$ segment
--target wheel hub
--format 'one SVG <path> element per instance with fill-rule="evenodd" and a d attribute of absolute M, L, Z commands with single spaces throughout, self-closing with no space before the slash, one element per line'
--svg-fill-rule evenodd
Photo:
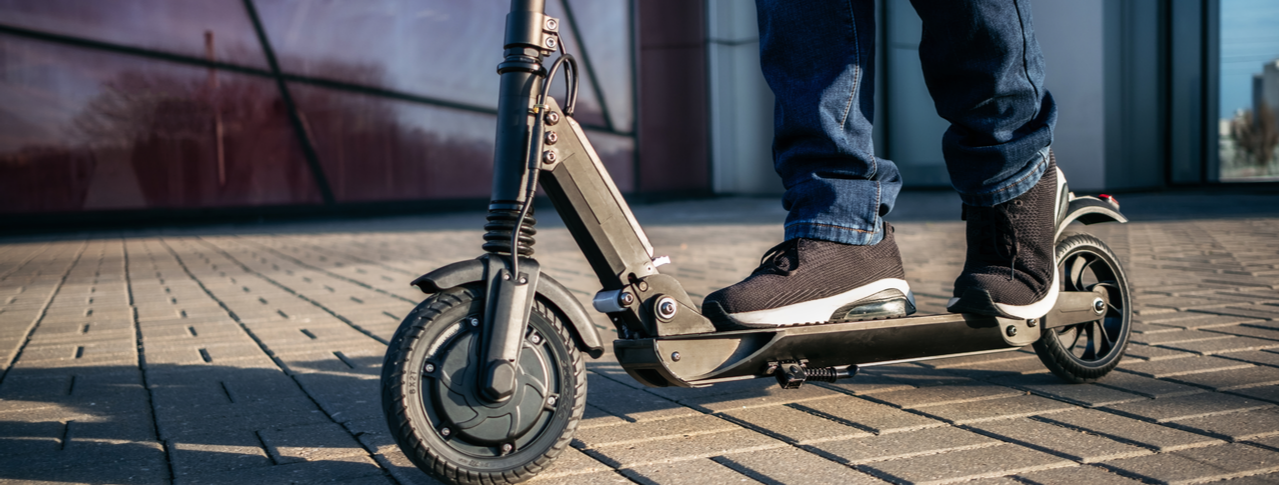
<path fill-rule="evenodd" d="M 424 400 L 430 400 L 425 404 L 438 410 L 438 432 L 447 439 L 460 439 L 475 445 L 500 447 L 502 454 L 511 452 L 516 441 L 530 433 L 546 411 L 555 409 L 548 402 L 555 399 L 550 390 L 552 370 L 549 357 L 541 346 L 533 345 L 526 339 L 521 350 L 519 361 L 515 367 L 515 392 L 510 398 L 497 403 L 484 397 L 479 386 L 480 370 L 484 367 L 480 359 L 481 334 L 478 328 L 462 328 L 461 333 L 439 348 L 426 364 L 436 366 L 435 372 L 424 372 Z M 445 427 L 449 429 L 448 436 L 442 431 Z"/>

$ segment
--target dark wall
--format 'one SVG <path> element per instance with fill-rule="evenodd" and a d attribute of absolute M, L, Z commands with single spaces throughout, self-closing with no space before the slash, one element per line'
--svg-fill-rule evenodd
<path fill-rule="evenodd" d="M 703 2 L 672 0 L 643 0 L 638 2 L 639 42 L 639 70 L 640 114 L 639 119 L 640 165 L 638 187 L 642 192 L 663 193 L 679 192 L 694 193 L 710 193 L 708 141 L 708 108 L 704 30 L 706 23 Z"/>

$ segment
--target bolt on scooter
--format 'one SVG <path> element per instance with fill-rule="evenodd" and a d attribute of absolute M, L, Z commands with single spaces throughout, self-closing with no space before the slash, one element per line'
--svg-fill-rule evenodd
<path fill-rule="evenodd" d="M 381 379 L 383 413 L 400 448 L 421 470 L 448 483 L 517 483 L 548 467 L 571 441 L 587 402 L 584 356 L 603 356 L 604 345 L 582 304 L 532 259 L 536 223 L 531 209 L 536 189 L 541 186 L 602 284 L 591 305 L 608 316 L 620 336 L 613 343 L 615 357 L 630 376 L 647 386 L 703 387 L 729 381 L 773 377 L 783 388 L 796 388 L 808 381 L 830 382 L 855 375 L 860 367 L 1017 350 L 1030 344 L 1050 371 L 1068 382 L 1089 382 L 1104 376 L 1119 363 L 1130 338 L 1131 293 L 1118 257 L 1093 235 L 1064 233 L 1069 223 L 1127 222 L 1113 197 L 1074 196 L 1062 183 L 1063 210 L 1058 214 L 1056 260 L 1061 290 L 1053 309 L 1041 319 L 1018 320 L 966 314 L 921 315 L 879 320 L 853 320 L 718 332 L 673 276 L 662 274 L 652 246 L 574 117 L 578 71 L 574 57 L 564 51 L 558 32 L 559 20 L 545 15 L 544 0 L 514 0 L 506 21 L 504 59 L 498 66 L 500 85 L 492 193 L 480 258 L 448 264 L 411 282 L 429 296 L 407 316 L 389 343 Z M 563 107 L 549 93 L 554 78 L 563 70 L 567 90 Z M 548 69 L 543 62 L 558 53 Z"/>

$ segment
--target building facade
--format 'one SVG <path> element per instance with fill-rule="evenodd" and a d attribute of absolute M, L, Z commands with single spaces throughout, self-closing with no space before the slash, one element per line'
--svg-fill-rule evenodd
<path fill-rule="evenodd" d="M 490 183 L 497 86 L 506 1 L 118 0 L 0 0 L 0 218 L 19 225 L 122 218 L 173 219 L 211 213 L 239 213 L 422 210 L 451 207 L 483 207 Z M 622 192 L 637 198 L 722 194 L 775 194 L 783 189 L 771 166 L 772 96 L 759 73 L 754 4 L 749 0 L 548 0 L 548 14 L 563 19 L 562 38 L 584 67 L 577 115 Z M 1092 191 L 1159 188 L 1217 182 L 1216 53 L 1218 0 L 1084 0 L 1076 2 L 1033 0 L 1035 24 L 1048 64 L 1048 86 L 1062 108 L 1054 147 L 1075 188 Z M 907 0 L 878 0 L 877 153 L 898 163 L 909 187 L 947 186 L 939 141 L 947 123 L 935 115 L 915 57 L 920 25 Z"/>

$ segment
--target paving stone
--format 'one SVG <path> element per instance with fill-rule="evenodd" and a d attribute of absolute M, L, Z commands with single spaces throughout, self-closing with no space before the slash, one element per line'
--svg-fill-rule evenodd
<path fill-rule="evenodd" d="M 1228 338 L 1228 335 L 1217 333 L 1195 330 L 1184 330 L 1177 332 L 1168 332 L 1164 333 L 1135 335 L 1131 336 L 1131 342 L 1147 345 L 1167 345 L 1179 343 Z"/>
<path fill-rule="evenodd" d="M 641 421 L 651 419 L 659 419 L 700 414 L 697 410 L 692 409 L 653 394 L 624 386 L 605 378 L 588 374 L 588 401 L 598 408 L 609 413 L 629 421 Z"/>
<path fill-rule="evenodd" d="M 1185 431 L 1162 425 L 1143 421 L 1098 410 L 1082 409 L 1033 418 L 1037 420 L 1084 431 L 1134 445 L 1145 447 L 1158 452 L 1166 452 L 1221 443 L 1221 440 Z"/>
<path fill-rule="evenodd" d="M 1245 441 L 1263 437 L 1276 435 L 1280 426 L 1276 407 L 1271 407 L 1234 413 L 1224 414 L 1179 420 L 1173 423 L 1181 428 L 1195 431 L 1232 441 Z"/>
<path fill-rule="evenodd" d="M 693 435 L 686 437 L 656 440 L 647 440 L 643 443 L 590 449 L 583 451 L 588 455 L 615 468 L 628 468 L 655 463 L 691 460 L 733 453 L 750 452 L 789 446 L 785 443 L 753 431 L 740 429 L 725 432 Z"/>
<path fill-rule="evenodd" d="M 1280 380 L 1276 369 L 1272 367 L 1256 366 L 1226 371 L 1191 374 L 1172 377 L 1167 379 L 1193 385 L 1216 391 L 1220 391 L 1252 387 L 1269 384 L 1273 384 Z"/>
<path fill-rule="evenodd" d="M 233 483 L 251 485 L 257 484 L 268 485 L 287 483 L 304 483 L 335 482 L 367 477 L 381 477 L 384 471 L 372 460 L 366 456 L 348 456 L 328 459 L 323 461 L 293 463 L 248 470 L 241 470 L 198 476 L 174 481 L 180 484 L 210 484 Z"/>
<path fill-rule="evenodd" d="M 834 383 L 813 383 L 813 385 L 858 395 L 868 393 L 910 389 L 915 388 L 910 385 L 873 372 L 864 371 L 852 378 L 840 380 Z"/>
<path fill-rule="evenodd" d="M 1233 326 L 1248 322 L 1257 321 L 1255 318 L 1225 315 L 1207 315 L 1200 313 L 1179 313 L 1172 315 L 1162 315 L 1150 318 L 1140 318 L 1136 319 L 1144 322 L 1187 329 L 1209 328 Z"/>
<path fill-rule="evenodd" d="M 1259 438 L 1251 440 L 1247 443 L 1274 451 L 1280 450 L 1280 437 L 1274 435 L 1269 437 Z"/>
<path fill-rule="evenodd" d="M 1033 395 L 1023 395 L 1001 399 L 978 401 L 924 408 L 920 412 L 927 415 L 956 424 L 967 424 L 993 420 L 1007 419 L 1079 409 L 1076 405 Z"/>
<path fill-rule="evenodd" d="M 1163 398 L 1112 405 L 1105 408 L 1109 411 L 1159 423 L 1213 415 L 1244 411 L 1268 407 L 1269 403 L 1220 393 L 1205 393 L 1186 396 Z"/>
<path fill-rule="evenodd" d="M 581 429 L 575 434 L 573 445 L 578 448 L 597 448 L 615 446 L 627 446 L 654 440 L 684 438 L 707 434 L 719 433 L 742 429 L 737 425 L 724 419 L 714 416 L 698 414 L 693 416 L 680 417 L 663 420 L 651 420 L 635 423 L 625 424 L 620 427 L 597 427 Z"/>
<path fill-rule="evenodd" d="M 944 386 L 934 386 L 917 389 L 885 392 L 867 393 L 871 398 L 879 401 L 888 403 L 899 407 L 920 409 L 928 407 L 995 399 L 1020 395 L 1025 392 L 1003 386 L 973 382 L 960 385 Z"/>
<path fill-rule="evenodd" d="M 1163 347 L 1191 352 L 1202 355 L 1212 355 L 1230 352 L 1269 349 L 1280 347 L 1280 342 L 1273 340 L 1267 340 L 1251 337 L 1230 336 L 1226 338 L 1169 344 L 1164 344 Z"/>
<path fill-rule="evenodd" d="M 1027 390 L 1035 394 L 1070 403 L 1088 407 L 1094 407 L 1143 399 L 1146 397 L 1093 384 L 1079 384 L 1065 383 L 1059 378 L 1050 374 L 1041 374 L 1037 375 L 1022 375 L 993 379 L 992 383 Z"/>
<path fill-rule="evenodd" d="M 1113 371 L 1098 381 L 1097 385 L 1132 393 L 1152 398 L 1180 396 L 1205 392 L 1203 389 L 1158 379 L 1120 372 Z"/>
<path fill-rule="evenodd" d="M 774 383 L 763 389 L 708 397 L 692 396 L 682 399 L 681 403 L 697 408 L 705 412 L 723 412 L 736 409 L 746 409 L 756 407 L 779 406 L 785 404 L 806 402 L 829 399 L 850 399 L 849 395 L 818 386 L 803 386 L 798 389 L 790 390 L 782 389 Z"/>
<path fill-rule="evenodd" d="M 1123 475 L 1167 484 L 1198 483 L 1261 474 L 1275 471 L 1277 467 L 1277 455 L 1273 452 L 1242 444 L 1226 444 L 1110 461 L 1101 465 Z"/>
<path fill-rule="evenodd" d="M 1229 316 L 1235 316 L 1275 320 L 1278 316 L 1276 308 L 1273 306 L 1259 305 L 1261 306 L 1236 306 L 1223 308 L 1203 309 L 1190 310 L 1198 312 Z"/>
<path fill-rule="evenodd" d="M 272 462 L 255 436 L 249 433 L 235 435 L 225 434 L 184 437 L 184 441 L 168 440 L 167 445 L 175 480 L 195 479 L 213 473 L 250 468 L 258 468 L 271 466 Z"/>
<path fill-rule="evenodd" d="M 1067 458 L 1083 463 L 1090 463 L 1120 458 L 1150 454 L 1149 450 L 1122 443 L 1099 436 L 1041 421 L 1020 418 L 1015 420 L 1008 420 L 974 424 L 970 426 L 974 430 L 999 439 Z"/>
<path fill-rule="evenodd" d="M 579 474 L 567 475 L 551 475 L 549 476 L 537 475 L 527 483 L 533 483 L 541 485 L 568 485 L 586 483 L 596 484 L 597 483 L 620 483 L 627 484 L 634 483 L 618 472 L 610 469 L 610 470 Z"/>
<path fill-rule="evenodd" d="M 1205 330 L 1209 332 L 1219 333 L 1258 338 L 1273 341 L 1280 340 L 1280 332 L 1272 328 L 1261 328 L 1256 326 L 1246 325 L 1235 325 L 1224 327 L 1216 327 Z"/>
<path fill-rule="evenodd" d="M 795 448 L 787 447 L 747 453 L 739 453 L 711 458 L 715 461 L 748 477 L 766 483 L 789 484 L 882 484 L 882 480 L 867 475 L 847 466 L 841 465 Z"/>
<path fill-rule="evenodd" d="M 1118 370 L 1155 378 L 1178 376 L 1202 372 L 1209 372 L 1245 368 L 1251 365 L 1234 360 L 1210 356 L 1192 358 L 1144 362 L 1126 362 L 1121 365 Z"/>
<path fill-rule="evenodd" d="M 884 434 L 911 431 L 932 427 L 946 426 L 945 422 L 930 418 L 889 406 L 861 399 L 825 399 L 787 405 L 828 419 L 877 434 Z"/>
<path fill-rule="evenodd" d="M 638 483 L 645 485 L 697 485 L 713 483 L 720 484 L 748 484 L 761 483 L 710 459 L 705 458 L 671 463 L 657 463 L 638 466 L 620 470 L 621 474 Z"/>
<path fill-rule="evenodd" d="M 548 482 L 554 479 L 567 479 L 572 477 L 573 481 L 568 481 L 564 483 L 595 483 L 596 478 L 604 478 L 615 477 L 620 478 L 612 468 L 596 460 L 572 447 L 566 447 L 563 451 L 550 466 L 539 473 L 534 480 L 538 482 Z M 596 474 L 601 472 L 608 472 L 600 477 L 589 476 L 591 474 Z"/>
<path fill-rule="evenodd" d="M 1273 351 L 1261 350 L 1253 350 L 1255 351 L 1231 352 L 1218 354 L 1219 357 L 1273 367 L 1280 367 L 1280 355 Z"/>
<path fill-rule="evenodd" d="M 877 375 L 915 387 L 922 387 L 945 386 L 970 383 L 974 382 L 971 378 L 954 374 L 940 369 L 934 369 L 912 364 L 868 368 L 866 372 L 875 372 Z"/>
<path fill-rule="evenodd" d="M 257 431 L 273 461 L 277 464 L 281 464 L 311 461 L 321 461 L 350 456 L 368 454 L 345 429 L 335 423 L 293 427 L 273 427 Z"/>
<path fill-rule="evenodd" d="M 1135 359 L 1144 361 L 1148 361 L 1196 357 L 1198 354 L 1183 350 L 1180 350 L 1158 346 L 1154 346 L 1135 343 L 1131 343 L 1125 350 L 1124 358 L 1127 361 Z"/>
<path fill-rule="evenodd" d="M 898 460 L 879 462 L 858 466 L 861 471 L 896 482 L 906 482 L 916 484 L 931 484 L 952 483 L 981 478 L 989 478 L 1069 466 L 1075 464 L 1066 459 L 1010 444 L 1002 444 L 997 446 L 918 456 Z"/>
<path fill-rule="evenodd" d="M 1242 396 L 1260 400 L 1274 404 L 1278 402 L 1278 390 L 1277 385 L 1271 385 L 1267 386 L 1263 386 L 1239 389 L 1234 389 L 1226 392 L 1230 394 Z"/>
<path fill-rule="evenodd" d="M 894 434 L 814 444 L 804 448 L 837 462 L 855 465 L 880 461 L 901 459 L 919 455 L 939 453 L 949 451 L 995 446 L 1001 443 L 994 439 L 952 426 L 944 426 Z"/>
<path fill-rule="evenodd" d="M 1280 478 L 1276 472 L 1263 474 L 1229 479 L 1213 483 L 1221 485 L 1271 485 L 1280 482 Z"/>
<path fill-rule="evenodd" d="M 1082 483 L 1098 483 L 1122 485 L 1138 485 L 1142 482 L 1115 474 L 1105 469 L 1093 466 L 1079 466 L 1075 467 L 1065 467 L 1019 474 L 1017 478 L 1025 483 L 1030 483 L 1034 485 L 1074 485 Z"/>
<path fill-rule="evenodd" d="M 819 442 L 870 436 L 870 432 L 836 421 L 798 409 L 786 406 L 769 406 L 771 407 L 729 410 L 716 415 L 732 422 L 784 441 L 797 444 L 809 444 Z"/>

